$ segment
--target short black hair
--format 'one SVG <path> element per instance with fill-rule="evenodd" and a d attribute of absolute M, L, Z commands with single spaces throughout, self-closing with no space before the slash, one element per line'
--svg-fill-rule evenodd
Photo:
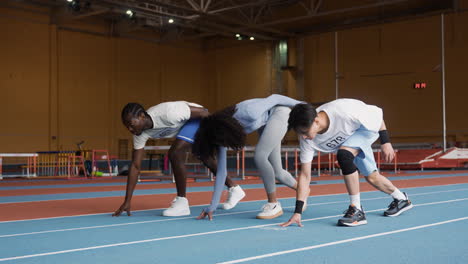
<path fill-rule="evenodd" d="M 217 152 L 217 148 L 220 146 L 228 147 L 235 150 L 239 150 L 245 146 L 246 138 L 246 134 L 242 126 L 237 119 L 232 116 L 235 112 L 235 106 L 231 106 L 201 119 L 199 128 L 198 128 L 192 148 L 192 153 L 203 160 L 210 157 L 214 157 Z"/>
<path fill-rule="evenodd" d="M 297 133 L 297 131 L 309 129 L 317 115 L 316 109 L 315 108 L 312 104 L 308 103 L 301 103 L 303 104 L 298 104 L 293 107 L 290 113 L 288 121 L 288 129 L 294 129 Z"/>
<path fill-rule="evenodd" d="M 122 121 L 125 122 L 132 118 L 138 117 L 141 113 L 145 113 L 146 116 L 147 114 L 144 108 L 141 104 L 137 103 L 127 103 L 122 110 L 121 115 Z"/>

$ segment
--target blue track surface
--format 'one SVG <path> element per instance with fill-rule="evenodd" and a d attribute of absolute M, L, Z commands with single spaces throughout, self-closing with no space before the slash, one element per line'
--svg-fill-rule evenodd
<path fill-rule="evenodd" d="M 362 263 L 468 263 L 468 183 L 454 185 L 412 188 L 406 189 L 416 207 L 396 218 L 383 217 L 382 212 L 392 199 L 379 192 L 362 192 L 362 201 L 370 224 L 354 228 L 336 227 L 336 222 L 348 203 L 348 195 L 331 195 L 310 197 L 308 210 L 303 215 L 304 227 L 281 228 L 277 224 L 288 220 L 292 212 L 295 199 L 281 199 L 286 214 L 274 220 L 256 220 L 255 216 L 264 201 L 243 202 L 231 211 L 218 210 L 214 221 L 198 221 L 193 218 L 204 206 L 192 207 L 192 217 L 168 218 L 160 216 L 161 210 L 136 211 L 132 217 L 113 218 L 106 214 L 37 220 L 0 222 L 0 262 L 11 263 L 200 263 L 217 263 L 254 257 L 248 263 L 342 263 L 352 261 Z"/>

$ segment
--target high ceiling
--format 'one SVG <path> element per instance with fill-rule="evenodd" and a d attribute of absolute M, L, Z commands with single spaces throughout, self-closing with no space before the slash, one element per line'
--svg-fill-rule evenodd
<path fill-rule="evenodd" d="M 374 24 L 422 16 L 432 15 L 437 13 L 454 11 L 458 8 L 456 0 L 301 0 L 257 0 L 253 1 L 245 0 L 5 0 L 0 6 L 12 8 L 23 8 L 27 6 L 34 10 L 40 9 L 50 15 L 51 22 L 59 24 L 63 17 L 92 24 L 102 20 L 110 25 L 111 34 L 117 35 L 143 29 L 152 31 L 162 40 L 194 39 L 218 37 L 235 38 L 236 33 L 242 38 L 253 37 L 258 40 L 274 40 L 320 32 L 336 30 L 352 27 Z"/>

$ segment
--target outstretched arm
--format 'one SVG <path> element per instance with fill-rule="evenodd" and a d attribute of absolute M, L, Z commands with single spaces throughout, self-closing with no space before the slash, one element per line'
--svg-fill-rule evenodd
<path fill-rule="evenodd" d="M 214 186 L 214 190 L 210 206 L 204 209 L 201 214 L 196 219 L 202 219 L 208 216 L 209 220 L 212 220 L 212 214 L 216 209 L 219 203 L 224 186 L 227 175 L 227 151 L 226 147 L 218 147 L 218 151 L 217 160 L 218 163 L 215 183 Z"/>
<path fill-rule="evenodd" d="M 143 147 L 142 149 L 138 149 L 133 151 L 132 158 L 132 162 L 129 170 L 129 174 L 127 179 L 127 183 L 126 194 L 125 199 L 122 205 L 114 212 L 112 216 L 120 216 L 122 212 L 126 211 L 128 216 L 132 215 L 131 214 L 131 201 L 136 184 L 140 170 L 141 162 L 145 152 Z"/>
<path fill-rule="evenodd" d="M 282 224 L 279 226 L 286 227 L 294 223 L 301 227 L 303 226 L 301 222 L 302 210 L 301 201 L 302 205 L 306 202 L 309 195 L 310 190 L 311 172 L 311 162 L 308 163 L 301 163 L 301 171 L 298 177 L 298 186 L 296 198 L 296 207 L 295 212 L 292 216 L 289 221 Z"/>

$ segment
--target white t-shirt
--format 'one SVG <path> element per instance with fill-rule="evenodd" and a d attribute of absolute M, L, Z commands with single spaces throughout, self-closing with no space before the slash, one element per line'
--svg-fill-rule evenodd
<path fill-rule="evenodd" d="M 151 138 L 155 139 L 160 138 L 171 138 L 176 136 L 182 126 L 190 119 L 191 113 L 189 106 L 196 107 L 203 107 L 200 105 L 183 101 L 177 101 L 173 102 L 164 102 L 150 108 L 146 111 L 153 121 L 153 128 L 151 129 L 144 130 L 140 136 L 134 135 L 133 139 L 134 149 L 141 149 L 145 147 L 147 140 Z"/>
<path fill-rule="evenodd" d="M 300 157 L 301 163 L 307 163 L 312 162 L 315 150 L 323 152 L 336 152 L 341 144 L 347 140 L 354 132 L 362 126 L 366 129 L 370 131 L 378 132 L 383 122 L 383 113 L 381 108 L 373 105 L 368 105 L 361 101 L 354 99 L 338 99 L 320 106 L 316 109 L 317 113 L 324 111 L 328 116 L 330 122 L 328 130 L 322 134 L 317 134 L 315 138 L 311 140 L 299 137 L 300 145 Z"/>

